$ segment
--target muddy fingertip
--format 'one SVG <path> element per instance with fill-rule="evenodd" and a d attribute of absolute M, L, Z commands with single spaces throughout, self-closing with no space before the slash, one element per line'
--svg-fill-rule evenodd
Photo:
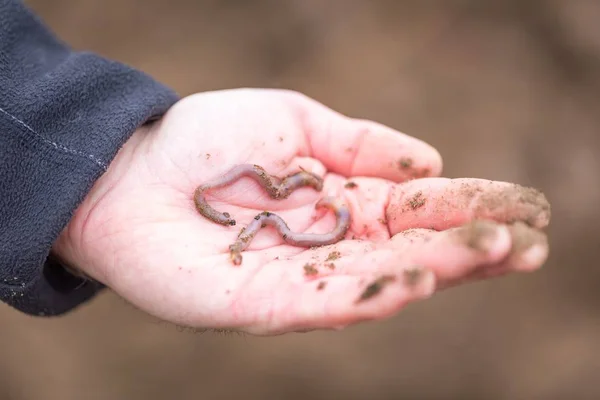
<path fill-rule="evenodd" d="M 518 222 L 509 226 L 508 228 L 512 238 L 512 245 L 510 254 L 511 262 L 514 266 L 514 268 L 523 271 L 531 271 L 536 270 L 541 267 L 548 257 L 549 251 L 548 237 L 545 233 L 530 226 L 523 222 Z"/>
<path fill-rule="evenodd" d="M 500 244 L 499 242 L 503 239 L 510 240 L 508 233 L 507 228 L 495 222 L 486 220 L 475 220 L 457 229 L 453 233 L 454 237 L 467 247 L 473 250 L 484 253 L 489 253 L 495 250 Z"/>
<path fill-rule="evenodd" d="M 512 244 L 511 253 L 522 253 L 537 245 L 547 246 L 548 242 L 547 235 L 541 231 L 531 227 L 523 222 L 516 222 L 508 227 L 512 240 Z"/>

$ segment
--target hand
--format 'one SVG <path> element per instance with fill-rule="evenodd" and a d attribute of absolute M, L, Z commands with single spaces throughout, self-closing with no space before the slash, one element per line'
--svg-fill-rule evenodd
<path fill-rule="evenodd" d="M 343 327 L 363 321 L 386 318 L 400 311 L 407 303 L 431 296 L 435 291 L 459 284 L 512 272 L 536 270 L 544 263 L 548 252 L 546 237 L 539 229 L 549 224 L 549 205 L 541 193 L 515 185 L 474 179 L 438 179 L 442 165 L 440 155 L 429 145 L 374 122 L 345 117 L 298 93 L 274 90 L 231 90 L 193 95 L 179 102 L 158 122 L 135 133 L 95 185 L 57 241 L 54 251 L 67 263 L 104 284 L 136 306 L 157 317 L 181 325 L 203 328 L 232 329 L 260 335 Z M 312 250 L 285 245 L 273 229 L 262 229 L 244 254 L 241 266 L 232 265 L 227 249 L 242 228 L 261 210 L 276 212 L 295 231 L 325 233 L 334 226 L 334 215 L 315 212 L 314 205 L 324 195 L 340 196 L 350 207 L 353 220 L 345 241 Z M 222 226 L 205 219 L 195 210 L 192 196 L 196 187 L 243 163 L 258 163 L 272 175 L 281 176 L 304 169 L 325 177 L 323 192 L 302 187 L 285 200 L 272 200 L 252 179 L 242 179 L 228 187 L 206 194 L 210 205 L 221 212 L 228 211 L 238 222 L 236 226 Z"/>

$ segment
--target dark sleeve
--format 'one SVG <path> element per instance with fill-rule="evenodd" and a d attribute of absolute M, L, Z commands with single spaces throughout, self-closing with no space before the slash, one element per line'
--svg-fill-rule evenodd
<path fill-rule="evenodd" d="M 178 99 L 175 93 L 146 75 L 127 66 L 86 52 L 75 52 L 58 40 L 20 0 L 0 0 L 0 300 L 29 315 L 51 316 L 66 313 L 94 296 L 103 287 L 94 281 L 83 281 L 70 274 L 49 255 L 52 245 L 94 183 L 105 171 L 119 149 L 138 127 L 161 116 Z"/>

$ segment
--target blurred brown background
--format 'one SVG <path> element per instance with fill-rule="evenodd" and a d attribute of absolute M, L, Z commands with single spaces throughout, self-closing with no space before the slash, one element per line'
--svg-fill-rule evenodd
<path fill-rule="evenodd" d="M 65 318 L 37 321 L 1 306 L 0 399 L 32 400 L 45 399 L 220 399 L 230 397 L 250 399 L 501 399 L 600 399 L 600 251 L 597 246 L 600 236 L 600 136 L 600 2 L 593 0 L 438 0 L 327 0 L 31 0 L 27 1 L 63 39 L 78 49 L 87 49 L 140 68 L 185 95 L 201 91 L 244 86 L 289 88 L 301 91 L 346 114 L 379 121 L 432 143 L 445 157 L 445 176 L 469 176 L 512 181 L 542 189 L 552 202 L 551 257 L 542 271 L 454 289 L 414 306 L 389 321 L 358 326 L 339 333 L 292 334 L 269 339 L 184 332 L 150 318 L 108 292 Z"/>

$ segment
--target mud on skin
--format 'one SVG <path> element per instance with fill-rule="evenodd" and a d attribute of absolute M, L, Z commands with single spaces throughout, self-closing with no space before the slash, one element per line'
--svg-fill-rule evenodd
<path fill-rule="evenodd" d="M 248 177 L 253 179 L 263 187 L 271 198 L 276 199 L 286 199 L 295 190 L 301 187 L 310 187 L 320 192 L 323 187 L 323 179 L 315 174 L 303 170 L 290 175 L 282 179 L 270 175 L 260 166 L 253 164 L 242 164 L 233 168 L 222 176 L 199 186 L 194 193 L 194 201 L 197 211 L 206 218 L 216 223 L 227 226 L 235 226 L 236 222 L 229 213 L 225 212 L 222 213 L 212 208 L 207 202 L 204 195 L 207 190 L 219 188 L 229 185 L 243 177 Z"/>

